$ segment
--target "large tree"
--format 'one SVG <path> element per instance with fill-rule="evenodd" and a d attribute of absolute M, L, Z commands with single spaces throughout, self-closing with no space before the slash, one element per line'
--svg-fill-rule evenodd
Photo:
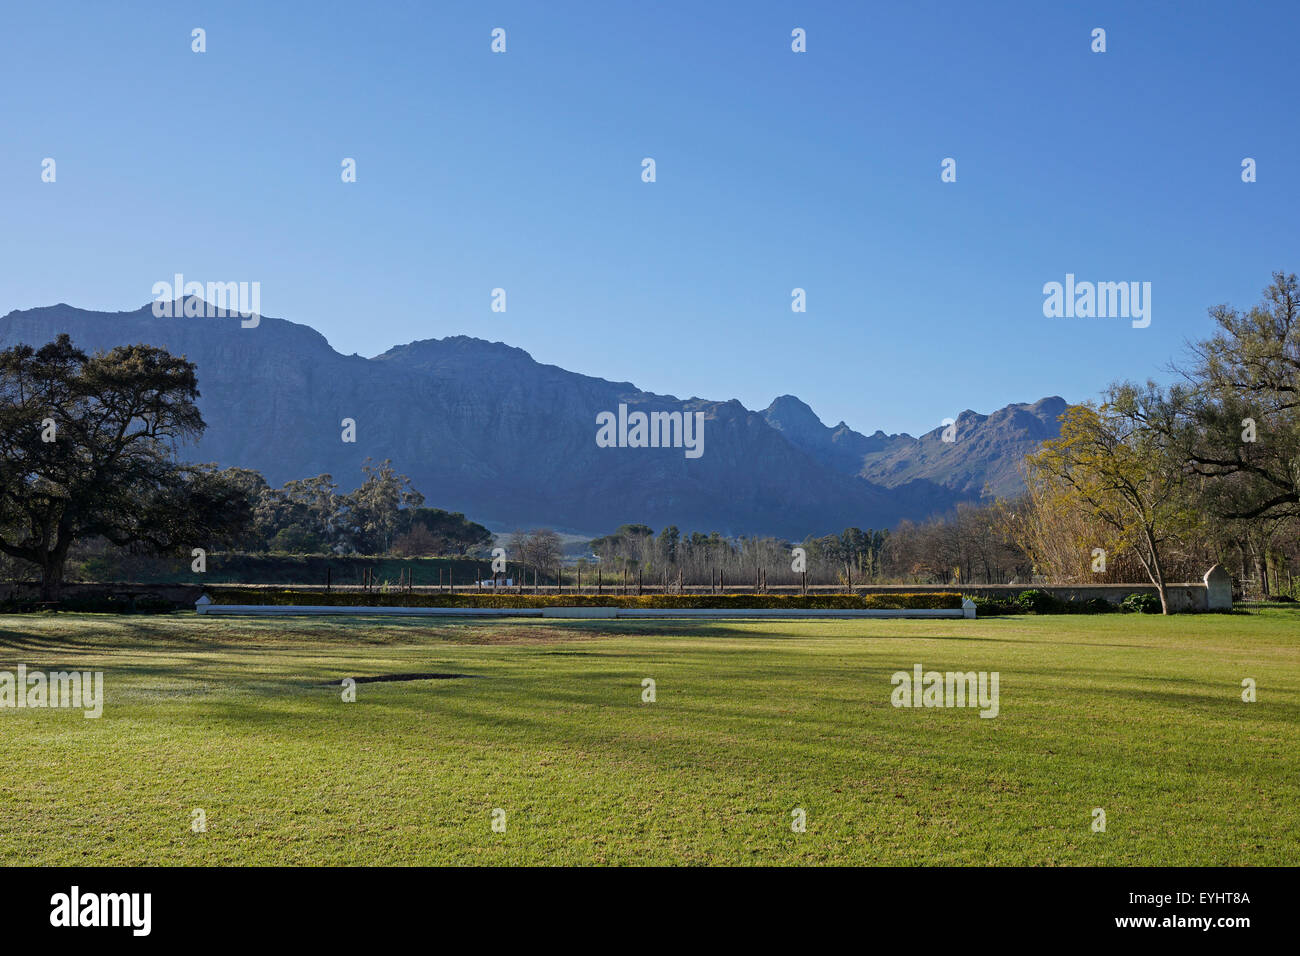
<path fill-rule="evenodd" d="M 1144 388 L 1125 383 L 1111 387 L 1100 407 L 1087 404 L 1070 406 L 1062 416 L 1060 438 L 1045 442 L 1039 451 L 1026 458 L 1026 478 L 1039 507 L 1081 514 L 1109 530 L 1115 549 L 1135 555 L 1158 591 L 1163 613 L 1169 614 L 1167 569 L 1169 552 L 1183 536 L 1195 530 L 1199 517 L 1180 450 L 1167 441 L 1179 411 L 1155 384 L 1148 382 Z M 1076 542 L 1081 551 L 1102 543 Z"/>
<path fill-rule="evenodd" d="M 194 364 L 143 343 L 89 356 L 74 346 L 67 335 L 38 349 L 20 344 L 0 353 L 0 552 L 35 564 L 40 571 L 42 600 L 56 599 L 69 550 L 76 540 L 100 537 L 120 546 L 164 552 L 221 544 L 247 527 L 250 516 L 247 494 L 212 466 L 182 464 L 173 457 L 181 444 L 199 437 L 205 426 L 196 404 L 198 393 Z"/>
<path fill-rule="evenodd" d="M 401 524 L 407 535 L 417 535 L 422 549 L 411 550 L 417 539 L 405 540 L 402 548 L 397 548 L 402 536 L 394 540 L 394 546 L 400 551 L 417 554 L 460 555 L 481 552 L 493 542 L 495 536 L 484 526 L 467 519 L 463 513 L 428 507 L 406 507 L 401 512 Z"/>
<path fill-rule="evenodd" d="M 518 530 L 512 533 L 509 544 L 509 551 L 511 558 L 519 563 L 545 575 L 552 575 L 558 572 L 563 560 L 562 539 L 553 529 L 542 528 L 526 532 Z"/>
<path fill-rule="evenodd" d="M 1181 430 L 1186 457 L 1195 473 L 1225 482 L 1216 482 L 1218 513 L 1229 519 L 1300 517 L 1300 285 L 1295 274 L 1276 273 L 1260 304 L 1244 313 L 1223 305 L 1209 311 L 1218 328 L 1213 336 L 1191 347 L 1195 361 L 1184 373 L 1189 383 L 1176 398 L 1187 408 L 1190 425 Z"/>
<path fill-rule="evenodd" d="M 388 459 L 374 467 L 368 458 L 362 467 L 365 478 L 361 485 L 341 501 L 347 512 L 341 520 L 355 550 L 363 553 L 376 554 L 388 553 L 397 534 L 401 532 L 404 518 L 402 509 L 421 507 L 425 497 L 413 488 L 408 477 L 397 473 Z"/>
<path fill-rule="evenodd" d="M 1269 561 L 1276 535 L 1300 518 L 1300 285 L 1295 274 L 1276 272 L 1260 303 L 1244 313 L 1223 304 L 1209 311 L 1217 326 L 1213 336 L 1191 346 L 1193 362 L 1179 369 L 1187 382 L 1174 390 L 1173 398 L 1184 414 L 1172 424 L 1169 439 L 1178 444 L 1191 472 L 1204 478 L 1202 506 L 1217 519 L 1217 528 L 1224 543 L 1241 550 L 1243 578 L 1253 573 L 1264 596 L 1269 594 Z"/>

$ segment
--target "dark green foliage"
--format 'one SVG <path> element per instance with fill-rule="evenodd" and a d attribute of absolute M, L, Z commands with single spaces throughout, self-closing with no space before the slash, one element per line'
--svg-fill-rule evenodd
<path fill-rule="evenodd" d="M 1036 589 L 1031 589 L 1020 593 L 1016 598 L 1016 602 L 1024 613 L 1045 614 L 1052 614 L 1065 613 L 1068 609 L 1068 603 L 1044 591 Z"/>
<path fill-rule="evenodd" d="M 1130 613 L 1160 614 L 1162 609 L 1158 596 L 1150 593 L 1134 593 L 1125 597 L 1119 606 L 1123 612 Z"/>
<path fill-rule="evenodd" d="M 0 602 L 0 613 L 17 613 L 22 614 L 46 611 L 112 614 L 151 614 L 170 613 L 181 608 L 173 602 L 160 597 L 144 596 L 134 598 L 118 595 L 99 595 L 86 597 L 66 598 L 56 601 L 42 601 L 30 599 L 10 598 Z"/>
<path fill-rule="evenodd" d="M 492 533 L 484 526 L 468 519 L 461 513 L 426 507 L 403 508 L 400 522 L 403 532 L 408 533 L 418 527 L 423 527 L 433 540 L 434 554 L 443 555 L 463 555 L 475 553 L 488 547 L 493 539 Z"/>
<path fill-rule="evenodd" d="M 1025 609 L 1012 598 L 994 598 L 977 596 L 972 598 L 976 606 L 977 617 L 1016 615 L 1025 613 Z"/>
<path fill-rule="evenodd" d="M 1115 613 L 1119 611 L 1119 607 L 1115 604 L 1103 598 L 1092 598 L 1083 602 L 1079 607 L 1079 612 L 1093 614 Z"/>
<path fill-rule="evenodd" d="M 164 553 L 218 545 L 243 532 L 252 518 L 242 489 L 213 467 L 181 464 L 172 457 L 175 446 L 197 438 L 205 427 L 196 405 L 198 394 L 194 364 L 153 346 L 134 345 L 87 357 L 65 334 L 39 349 L 19 344 L 0 353 L 0 552 L 31 563 L 41 570 L 43 600 L 56 598 L 69 551 L 75 542 L 99 537 L 121 547 Z"/>

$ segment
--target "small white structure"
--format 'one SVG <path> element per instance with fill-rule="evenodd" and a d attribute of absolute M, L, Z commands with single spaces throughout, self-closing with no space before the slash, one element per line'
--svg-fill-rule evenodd
<path fill-rule="evenodd" d="M 1232 610 L 1232 586 L 1230 576 L 1221 565 L 1217 563 L 1206 572 L 1203 579 L 1206 589 L 1206 610 L 1211 611 Z"/>

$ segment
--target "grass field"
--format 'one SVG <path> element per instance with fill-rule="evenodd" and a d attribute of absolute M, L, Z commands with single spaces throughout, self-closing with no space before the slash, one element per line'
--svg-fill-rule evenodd
<path fill-rule="evenodd" d="M 0 669 L 103 670 L 107 697 L 103 717 L 86 720 L 79 710 L 0 710 L 0 862 L 7 864 L 1125 864 L 1300 864 L 1300 612 L 1266 610 L 1249 614 L 1161 617 L 1133 615 L 1021 617 L 970 621 L 849 621 L 800 623 L 596 622 L 561 625 L 329 619 L 215 620 L 184 614 L 156 617 L 77 615 L 0 617 Z M 983 720 L 976 709 L 909 709 L 890 706 L 890 675 L 920 662 L 926 669 L 1000 672 L 1000 715 Z M 360 684 L 353 704 L 326 681 L 414 672 L 452 672 L 468 678 Z M 1258 682 L 1258 703 L 1243 703 L 1241 681 Z M 792 809 L 806 810 L 807 832 L 791 832 Z M 1095 807 L 1106 810 L 1106 832 L 1091 832 Z M 641 702 L 645 677 L 656 681 L 656 702 Z M 490 827 L 494 807 L 506 810 L 506 832 Z M 206 813 L 207 832 L 190 831 L 195 808 Z"/>

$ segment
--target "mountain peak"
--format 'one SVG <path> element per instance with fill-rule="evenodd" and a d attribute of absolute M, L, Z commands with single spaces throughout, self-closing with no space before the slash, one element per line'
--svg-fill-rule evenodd
<path fill-rule="evenodd" d="M 826 427 L 810 406 L 795 396 L 786 394 L 775 398 L 763 414 L 768 421 L 783 431 L 816 432 L 824 431 Z"/>
<path fill-rule="evenodd" d="M 531 363 L 535 361 L 526 350 L 498 341 L 493 341 L 466 335 L 453 335 L 442 338 L 428 338 L 394 346 L 374 357 L 379 360 L 391 360 L 414 364 L 424 364 L 445 360 L 449 358 L 475 356 Z"/>

